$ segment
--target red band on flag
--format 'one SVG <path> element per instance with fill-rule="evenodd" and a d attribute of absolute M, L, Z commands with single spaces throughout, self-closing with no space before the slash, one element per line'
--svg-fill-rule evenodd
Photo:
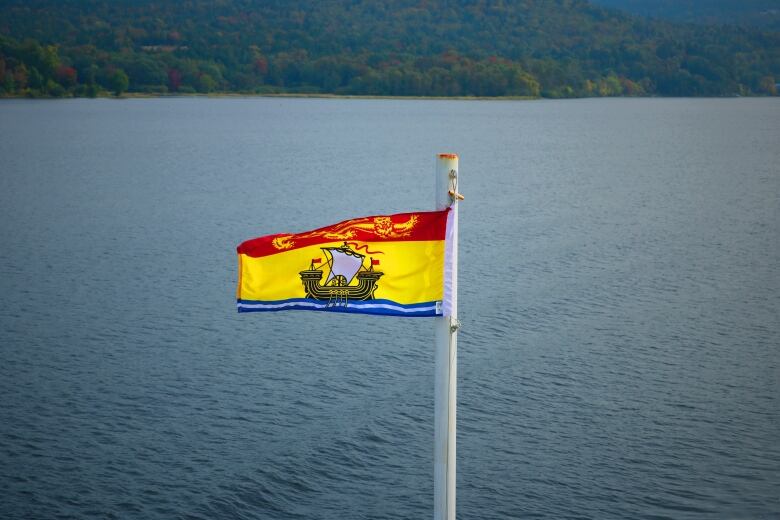
<path fill-rule="evenodd" d="M 380 265 L 380 260 L 372 259 L 371 260 L 371 265 Z"/>
<path fill-rule="evenodd" d="M 320 258 L 313 258 L 312 261 L 313 264 L 321 263 L 322 261 L 322 259 Z"/>
<path fill-rule="evenodd" d="M 432 212 L 424 212 L 365 217 L 344 221 L 337 224 L 314 230 L 295 234 L 279 234 L 264 236 L 246 241 L 237 247 L 238 253 L 257 258 L 295 249 L 314 245 L 352 240 L 367 243 L 406 241 L 430 241 L 445 240 L 445 235 L 448 210 Z M 368 247 L 363 246 L 359 249 L 365 248 L 368 253 Z"/>

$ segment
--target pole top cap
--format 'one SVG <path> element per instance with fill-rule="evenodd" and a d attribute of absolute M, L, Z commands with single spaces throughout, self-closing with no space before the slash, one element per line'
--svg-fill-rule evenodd
<path fill-rule="evenodd" d="M 441 153 L 437 155 L 439 156 L 438 157 L 442 159 L 458 159 L 458 155 L 454 153 Z"/>

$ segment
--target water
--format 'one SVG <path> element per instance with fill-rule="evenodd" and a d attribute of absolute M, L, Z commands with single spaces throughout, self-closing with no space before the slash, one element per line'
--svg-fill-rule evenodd
<path fill-rule="evenodd" d="M 130 100 L 3 101 L 0 112 L 0 518 L 323 518 L 426 518 L 432 515 L 433 363 L 431 321 L 298 312 L 236 315 L 234 297 L 236 244 L 259 234 L 310 229 L 357 215 L 431 209 L 435 153 L 454 151 L 461 155 L 461 319 L 459 363 L 458 512 L 461 519 L 548 518 L 780 518 L 780 203 L 780 103 L 773 99 L 607 100 L 517 102 L 181 98 Z"/>

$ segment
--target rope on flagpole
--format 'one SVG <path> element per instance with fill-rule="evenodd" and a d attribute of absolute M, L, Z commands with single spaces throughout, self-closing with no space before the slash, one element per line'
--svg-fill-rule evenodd
<path fill-rule="evenodd" d="M 464 200 L 465 197 L 457 191 L 457 171 L 453 169 L 449 171 L 449 188 L 448 192 L 453 203 L 454 203 L 460 200 Z"/>
<path fill-rule="evenodd" d="M 460 320 L 456 318 L 452 317 L 450 317 L 450 333 L 454 333 L 460 330 L 462 326 L 462 324 Z"/>

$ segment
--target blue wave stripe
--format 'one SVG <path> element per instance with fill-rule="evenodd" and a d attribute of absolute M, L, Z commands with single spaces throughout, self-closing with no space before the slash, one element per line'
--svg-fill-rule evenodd
<path fill-rule="evenodd" d="M 285 310 L 308 310 L 334 312 L 416 317 L 441 315 L 441 311 L 437 312 L 437 302 L 425 302 L 413 304 L 401 304 L 388 300 L 349 301 L 347 306 L 328 305 L 328 303 L 319 300 L 302 298 L 273 301 L 237 300 L 237 306 L 238 312 L 269 312 Z"/>

